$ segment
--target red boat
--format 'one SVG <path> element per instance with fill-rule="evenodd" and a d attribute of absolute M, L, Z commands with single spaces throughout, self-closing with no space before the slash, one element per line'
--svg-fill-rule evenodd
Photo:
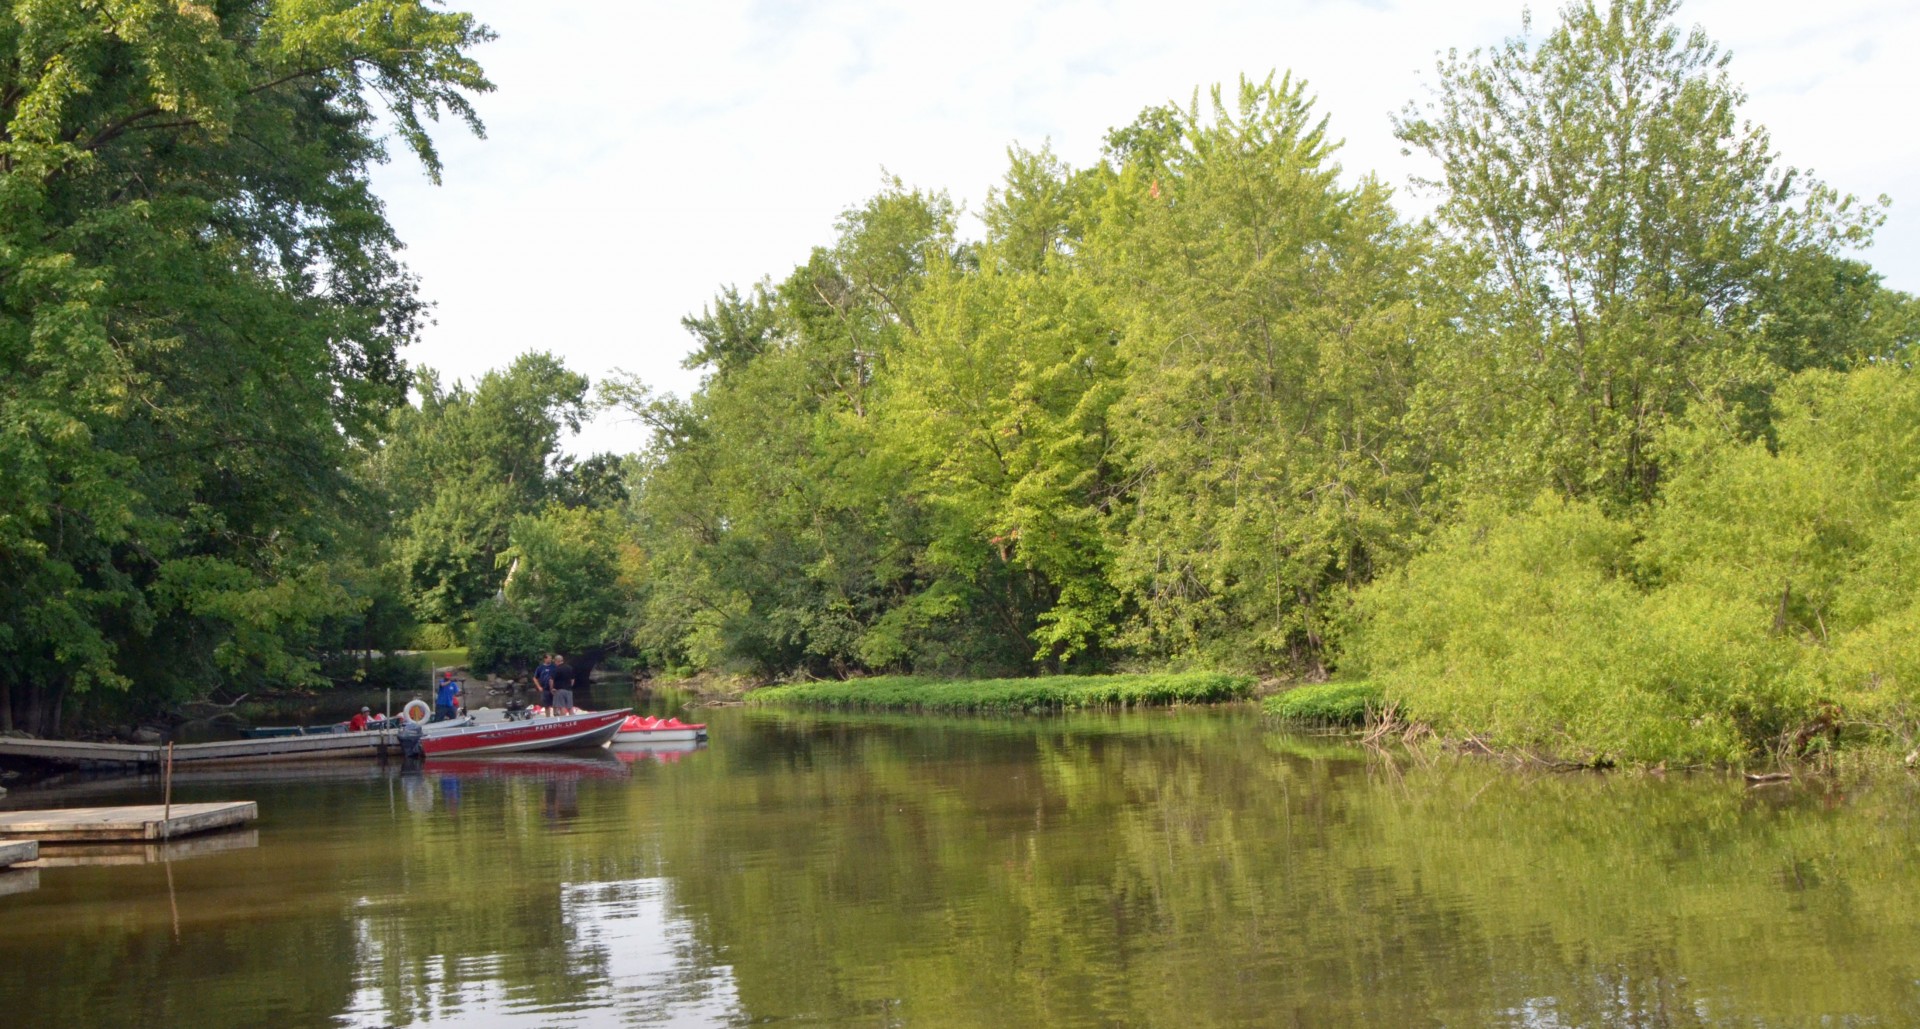
<path fill-rule="evenodd" d="M 630 709 L 521 720 L 484 721 L 463 727 L 430 733 L 420 741 L 425 755 L 496 753 L 547 750 L 595 748 L 606 744 L 619 730 Z"/>

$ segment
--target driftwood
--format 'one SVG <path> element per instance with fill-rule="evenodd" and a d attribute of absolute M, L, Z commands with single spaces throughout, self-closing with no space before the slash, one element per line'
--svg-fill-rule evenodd
<path fill-rule="evenodd" d="M 1790 781 L 1793 775 L 1789 772 L 1771 772 L 1769 773 L 1749 773 L 1744 776 L 1749 786 L 1765 785 Z"/>
<path fill-rule="evenodd" d="M 220 710 L 231 710 L 247 699 L 250 694 L 242 694 L 231 702 L 223 703 L 207 700 L 190 701 L 182 703 L 178 706 L 182 711 L 192 708 L 204 708 Z"/>

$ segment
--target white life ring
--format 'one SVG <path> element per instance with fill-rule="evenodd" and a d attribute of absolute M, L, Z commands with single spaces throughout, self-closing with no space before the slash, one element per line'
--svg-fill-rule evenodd
<path fill-rule="evenodd" d="M 415 698 L 406 703 L 400 715 L 407 720 L 416 724 L 426 723 L 431 717 L 433 713 L 431 706 L 419 698 Z"/>

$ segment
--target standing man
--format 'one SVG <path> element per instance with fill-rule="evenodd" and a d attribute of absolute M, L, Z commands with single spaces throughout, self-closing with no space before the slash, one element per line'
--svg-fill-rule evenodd
<path fill-rule="evenodd" d="M 555 655 L 557 663 L 552 670 L 552 676 L 555 712 L 562 714 L 573 714 L 573 689 L 575 677 L 575 671 L 563 655 Z"/>
<path fill-rule="evenodd" d="M 431 720 L 435 722 L 454 718 L 456 707 L 461 691 L 460 683 L 455 680 L 451 669 L 443 672 L 443 678 L 436 690 L 435 711 Z"/>
<path fill-rule="evenodd" d="M 551 715 L 554 699 L 553 673 L 555 665 L 554 654 L 544 654 L 534 673 L 534 679 L 539 687 L 541 709 Z"/>

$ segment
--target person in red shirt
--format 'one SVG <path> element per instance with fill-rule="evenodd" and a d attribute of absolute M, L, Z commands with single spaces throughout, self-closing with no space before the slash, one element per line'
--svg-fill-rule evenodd
<path fill-rule="evenodd" d="M 348 731 L 357 732 L 366 730 L 372 720 L 369 707 L 364 706 L 348 721 Z"/>

